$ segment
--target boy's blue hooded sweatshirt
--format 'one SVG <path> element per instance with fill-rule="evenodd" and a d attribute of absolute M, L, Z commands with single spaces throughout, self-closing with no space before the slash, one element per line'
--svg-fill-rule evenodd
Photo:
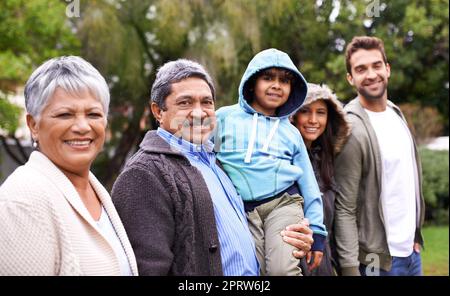
<path fill-rule="evenodd" d="M 294 114 L 301 106 L 305 99 L 307 91 L 306 81 L 286 53 L 275 49 L 267 49 L 257 54 L 250 62 L 241 80 L 239 88 L 239 104 L 220 108 L 216 113 L 218 124 L 215 137 L 215 145 L 218 158 L 244 201 L 257 201 L 272 197 L 285 190 L 296 182 L 304 199 L 304 216 L 310 220 L 310 228 L 314 231 L 314 241 L 313 250 L 322 250 L 324 241 L 327 234 L 323 221 L 323 209 L 321 195 L 306 148 L 300 133 L 290 122 L 289 116 Z M 294 74 L 295 78 L 294 82 L 291 86 L 291 93 L 286 103 L 277 109 L 277 115 L 273 117 L 266 116 L 255 111 L 249 103 L 250 97 L 249 92 L 249 81 L 254 81 L 256 74 L 263 70 L 274 67 L 288 69 Z"/>

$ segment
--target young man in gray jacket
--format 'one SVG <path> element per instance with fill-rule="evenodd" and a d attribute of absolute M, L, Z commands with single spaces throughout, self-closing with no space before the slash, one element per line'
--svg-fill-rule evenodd
<path fill-rule="evenodd" d="M 356 90 L 358 96 L 344 107 L 352 126 L 352 132 L 345 146 L 335 161 L 335 177 L 340 189 L 336 199 L 335 232 L 340 264 L 344 275 L 422 275 L 422 270 L 420 252 L 420 248 L 423 243 L 421 232 L 424 218 L 424 200 L 422 194 L 422 181 L 420 161 L 416 145 L 400 109 L 388 100 L 387 90 L 390 68 L 385 54 L 383 42 L 376 37 L 354 37 L 346 49 L 347 80 Z"/>

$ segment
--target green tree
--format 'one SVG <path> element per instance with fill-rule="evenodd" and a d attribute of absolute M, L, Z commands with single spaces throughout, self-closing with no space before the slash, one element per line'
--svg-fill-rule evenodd
<path fill-rule="evenodd" d="M 0 5 L 0 61 L 7 60 L 10 66 L 0 62 L 0 88 L 3 92 L 11 85 L 22 79 L 41 61 L 71 48 L 73 44 L 79 44 L 81 55 L 96 66 L 105 77 L 110 86 L 111 102 L 108 139 L 104 151 L 98 158 L 94 167 L 96 173 L 107 187 L 111 187 L 127 156 L 136 149 L 146 130 L 156 128 L 156 124 L 149 111 L 150 90 L 157 68 L 166 62 L 182 57 L 194 59 L 205 65 L 214 78 L 217 89 L 217 107 L 236 103 L 239 81 L 250 59 L 263 48 L 276 47 L 288 53 L 305 76 L 308 81 L 328 84 L 344 102 L 355 96 L 354 90 L 347 84 L 344 54 L 345 45 L 356 35 L 374 35 L 383 38 L 392 70 L 389 89 L 390 98 L 397 103 L 414 103 L 437 108 L 442 118 L 448 118 L 448 0 L 353 1 L 349 0 L 323 0 L 309 1 L 287 0 L 270 1 L 264 0 L 106 0 L 80 1 L 80 17 L 66 18 L 64 14 L 65 2 L 36 1 L 5 0 Z M 8 72 L 2 68 L 10 69 L 7 80 L 1 75 Z M 19 62 L 13 62 L 12 53 Z M 444 131 L 448 133 L 448 120 Z"/>
<path fill-rule="evenodd" d="M 356 35 L 371 35 L 379 37 L 384 40 L 389 62 L 392 69 L 388 96 L 396 103 L 409 102 L 419 103 L 424 106 L 433 106 L 440 110 L 442 117 L 448 118 L 448 42 L 448 23 L 449 13 L 448 0 L 416 0 L 380 1 L 324 1 L 290 1 L 290 4 L 282 6 L 282 11 L 276 14 L 276 18 L 260 17 L 260 26 L 262 47 L 278 47 L 288 52 L 296 61 L 308 80 L 328 83 L 337 93 L 340 98 L 345 101 L 353 98 L 355 93 L 345 80 L 346 72 L 344 54 L 345 45 Z M 448 119 L 445 128 L 448 134 Z"/>
<path fill-rule="evenodd" d="M 230 5 L 228 1 L 202 1 L 198 0 L 184 1 L 134 1 L 95 1 L 85 2 L 81 9 L 81 18 L 73 20 L 82 44 L 82 55 L 97 66 L 105 76 L 111 87 L 112 100 L 110 114 L 110 137 L 104 152 L 98 157 L 95 168 L 97 174 L 107 187 L 111 187 L 128 154 L 133 151 L 142 138 L 146 130 L 156 128 L 154 120 L 150 114 L 148 106 L 150 90 L 157 68 L 168 61 L 183 57 L 195 59 L 205 65 L 216 79 L 217 90 L 220 104 L 235 93 L 243 67 L 254 52 L 259 50 L 260 46 L 256 30 L 241 30 L 249 27 L 248 20 L 249 15 L 241 11 L 242 7 Z M 257 10 L 253 10 L 252 18 L 256 29 L 258 18 Z M 242 1 L 243 5 L 251 8 L 250 1 Z M 250 51 L 244 47 L 250 45 Z M 246 53 L 245 59 L 241 57 Z"/>
<path fill-rule="evenodd" d="M 390 97 L 396 102 L 419 102 L 425 106 L 435 106 L 447 117 L 448 105 L 448 0 L 436 0 L 390 1 L 368 10 L 368 5 L 378 1 L 309 1 L 287 0 L 272 1 L 258 0 L 191 0 L 183 1 L 145 0 L 113 1 L 84 1 L 80 18 L 73 19 L 82 45 L 82 55 L 98 67 L 110 83 L 112 96 L 110 126 L 111 133 L 105 152 L 99 157 L 96 168 L 101 179 L 110 187 L 128 154 L 136 148 L 146 129 L 156 128 L 155 123 L 148 109 L 149 91 L 157 68 L 167 61 L 182 57 L 193 58 L 205 65 L 217 82 L 218 106 L 237 103 L 237 89 L 242 74 L 253 55 L 264 48 L 275 47 L 285 51 L 290 55 L 309 81 L 328 83 L 345 102 L 355 96 L 354 91 L 345 80 L 345 62 L 343 52 L 346 44 L 355 35 L 374 35 L 383 38 L 393 71 L 390 86 Z"/>
<path fill-rule="evenodd" d="M 387 52 L 392 71 L 390 86 L 390 96 L 394 102 L 402 102 L 417 103 L 424 106 L 432 106 L 441 111 L 441 117 L 447 118 L 445 129 L 448 134 L 448 114 L 449 110 L 448 83 L 449 79 L 448 72 L 449 41 L 448 37 L 449 15 L 449 0 L 432 0 L 424 1 L 416 0 L 414 1 L 390 1 L 383 13 L 381 18 L 376 18 L 369 32 L 381 37 L 385 40 Z"/>
<path fill-rule="evenodd" d="M 16 92 L 18 87 L 24 84 L 34 68 L 49 58 L 65 54 L 77 54 L 79 43 L 67 21 L 64 2 L 45 0 L 2 0 L 0 4 L 0 128 L 4 133 L 0 135 L 3 142 L 7 136 L 13 139 L 21 112 L 20 108 L 10 103 L 7 98 Z M 23 163 L 26 159 L 12 155 L 11 156 Z"/>

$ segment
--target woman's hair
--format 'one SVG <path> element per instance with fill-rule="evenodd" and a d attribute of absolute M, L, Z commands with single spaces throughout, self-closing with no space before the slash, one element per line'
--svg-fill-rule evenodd
<path fill-rule="evenodd" d="M 327 105 L 327 123 L 324 131 L 316 140 L 311 143 L 310 152 L 314 152 L 315 156 L 319 156 L 319 167 L 314 168 L 319 171 L 315 174 L 319 175 L 323 182 L 324 189 L 329 189 L 332 183 L 334 172 L 334 162 L 335 156 L 339 153 L 346 142 L 350 133 L 350 126 L 346 118 L 342 105 L 330 88 L 325 84 L 320 84 L 308 83 L 308 92 L 305 101 L 300 110 L 316 101 L 321 100 Z M 300 112 L 298 112 L 290 118 L 294 125 Z"/>
<path fill-rule="evenodd" d="M 101 102 L 105 113 L 107 116 L 110 99 L 109 89 L 105 80 L 98 70 L 93 67 L 90 63 L 78 56 L 63 56 L 48 60 L 40 66 L 32 73 L 25 86 L 24 92 L 26 109 L 28 113 L 32 115 L 38 121 L 42 111 L 45 107 L 57 88 L 60 88 L 69 93 L 74 94 L 80 93 L 81 91 L 88 90 L 95 98 Z"/>
<path fill-rule="evenodd" d="M 333 124 L 337 115 L 335 110 L 331 104 L 329 100 L 322 100 L 326 103 L 328 111 L 327 114 L 327 122 L 326 127 L 324 131 L 316 140 L 312 142 L 311 147 L 311 152 L 314 148 L 318 148 L 320 161 L 319 162 L 319 174 L 322 180 L 324 188 L 322 189 L 327 190 L 331 188 L 332 181 L 334 173 L 334 162 L 335 156 L 333 144 L 333 135 L 336 134 L 336 128 Z"/>

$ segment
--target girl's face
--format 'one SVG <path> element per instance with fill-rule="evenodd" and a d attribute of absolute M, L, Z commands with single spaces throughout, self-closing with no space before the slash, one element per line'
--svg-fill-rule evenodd
<path fill-rule="evenodd" d="M 298 112 L 294 123 L 300 132 L 307 147 L 310 148 L 313 141 L 315 141 L 325 130 L 327 123 L 328 115 L 328 111 L 327 104 L 322 100 L 320 99 L 310 104 L 305 106 L 303 106 Z"/>

